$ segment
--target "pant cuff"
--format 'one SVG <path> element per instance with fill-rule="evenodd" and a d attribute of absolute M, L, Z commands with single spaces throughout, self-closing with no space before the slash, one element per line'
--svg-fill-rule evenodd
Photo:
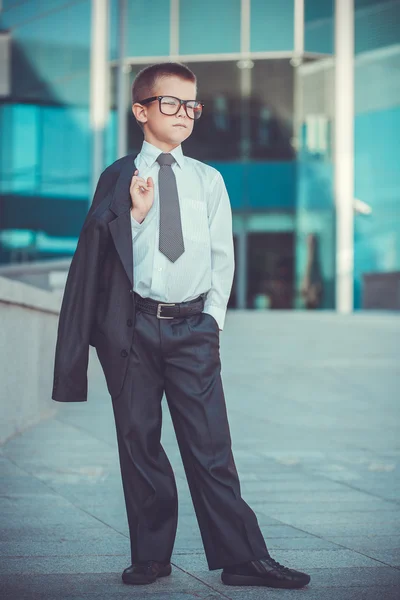
<path fill-rule="evenodd" d="M 220 563 L 208 563 L 208 567 L 210 571 L 214 570 L 223 569 L 224 567 L 228 567 L 256 560 L 260 560 L 261 559 L 266 558 L 270 555 L 264 551 L 262 554 L 258 555 L 248 556 L 244 558 L 234 559 L 230 561 L 223 561 Z"/>

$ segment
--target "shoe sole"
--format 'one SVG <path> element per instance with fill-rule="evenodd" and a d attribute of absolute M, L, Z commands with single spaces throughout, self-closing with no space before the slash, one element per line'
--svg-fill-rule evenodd
<path fill-rule="evenodd" d="M 222 573 L 221 578 L 222 582 L 226 585 L 233 586 L 261 586 L 284 589 L 297 589 L 301 588 L 305 586 L 309 583 L 310 579 L 299 582 L 278 581 L 274 582 L 268 582 L 261 577 L 240 575 L 226 573 Z"/>
<path fill-rule="evenodd" d="M 169 565 L 159 572 L 157 576 L 152 577 L 138 576 L 127 575 L 123 573 L 122 575 L 122 579 L 125 584 L 136 585 L 144 585 L 154 583 L 157 579 L 161 577 L 165 577 L 170 575 L 172 571 L 171 565 Z"/>

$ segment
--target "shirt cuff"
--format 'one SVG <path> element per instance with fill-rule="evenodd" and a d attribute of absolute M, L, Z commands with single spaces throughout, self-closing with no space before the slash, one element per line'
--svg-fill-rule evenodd
<path fill-rule="evenodd" d="M 209 305 L 205 304 L 203 311 L 204 312 L 209 314 L 214 317 L 217 322 L 218 325 L 220 330 L 223 330 L 225 319 L 226 313 L 226 309 L 223 309 L 214 305 Z"/>
<path fill-rule="evenodd" d="M 136 232 L 141 230 L 142 226 L 143 222 L 144 224 L 144 220 L 140 223 L 134 219 L 131 211 L 130 216 L 131 214 L 131 224 L 132 230 Z"/>

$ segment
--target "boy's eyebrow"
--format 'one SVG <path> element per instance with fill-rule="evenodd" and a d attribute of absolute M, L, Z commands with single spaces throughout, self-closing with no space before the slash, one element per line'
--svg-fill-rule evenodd
<path fill-rule="evenodd" d="M 175 96 L 172 94 L 158 94 L 154 96 L 158 97 L 156 96 L 162 96 L 180 98 L 178 99 L 186 100 L 178 97 L 179 96 Z M 187 100 L 195 100 L 198 98 L 190 98 Z"/>

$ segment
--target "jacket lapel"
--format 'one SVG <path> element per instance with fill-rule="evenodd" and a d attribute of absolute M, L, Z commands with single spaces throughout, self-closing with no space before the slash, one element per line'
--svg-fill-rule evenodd
<path fill-rule="evenodd" d="M 110 204 L 110 208 L 118 217 L 109 223 L 109 229 L 119 256 L 132 287 L 133 287 L 133 262 L 132 239 L 131 220 L 130 216 L 131 202 L 130 193 L 129 189 L 131 180 L 136 167 L 132 155 L 128 155 L 126 163 L 123 166 L 115 187 L 113 197 Z"/>

